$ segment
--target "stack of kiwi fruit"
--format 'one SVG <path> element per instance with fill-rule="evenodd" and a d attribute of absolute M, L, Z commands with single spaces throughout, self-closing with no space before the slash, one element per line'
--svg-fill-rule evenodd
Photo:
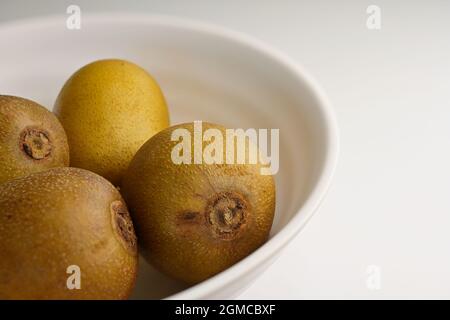
<path fill-rule="evenodd" d="M 183 128 L 193 132 L 193 123 L 180 124 L 170 127 L 168 107 L 159 85 L 149 73 L 131 62 L 116 59 L 96 61 L 81 68 L 68 79 L 59 93 L 52 112 L 29 99 L 0 94 L 0 299 L 127 299 L 132 292 L 137 274 L 139 253 L 158 270 L 188 284 L 198 283 L 224 270 L 253 252 L 267 240 L 273 221 L 275 206 L 275 188 L 273 177 L 260 174 L 261 164 L 175 164 L 171 159 L 171 151 L 176 143 L 170 137 L 174 129 Z M 67 284 L 69 266 L 77 266 L 81 277 L 80 286 L 74 289 Z M 226 131 L 222 125 L 203 123 L 204 127 Z"/>

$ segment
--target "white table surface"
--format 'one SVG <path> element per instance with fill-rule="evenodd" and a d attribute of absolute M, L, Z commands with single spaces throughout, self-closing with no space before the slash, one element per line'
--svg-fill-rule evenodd
<path fill-rule="evenodd" d="M 450 298 L 450 1 L 394 1 L 390 0 L 328 1 L 169 1 L 39 1 L 0 1 L 0 21 L 54 13 L 64 14 L 68 4 L 79 4 L 83 13 L 95 11 L 136 11 L 168 14 L 198 19 L 223 25 L 255 36 L 284 51 L 306 67 L 322 84 L 334 105 L 341 132 L 341 150 L 340 161 L 333 185 L 321 209 L 303 231 L 264 274 L 238 298 L 245 299 L 360 298 Z M 381 8 L 381 30 L 368 30 L 366 26 L 366 8 L 373 3 Z"/>

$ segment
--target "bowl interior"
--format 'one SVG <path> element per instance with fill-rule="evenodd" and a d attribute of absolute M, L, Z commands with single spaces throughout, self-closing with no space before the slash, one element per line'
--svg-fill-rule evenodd
<path fill-rule="evenodd" d="M 95 19 L 84 18 L 81 30 L 67 30 L 64 18 L 56 18 L 46 22 L 33 21 L 0 28 L 0 53 L 0 94 L 18 95 L 32 99 L 51 109 L 55 99 L 64 82 L 74 71 L 93 60 L 107 58 L 122 58 L 135 62 L 149 71 L 159 82 L 168 102 L 172 124 L 196 120 L 216 122 L 232 128 L 280 129 L 279 171 L 276 176 L 277 198 L 276 217 L 271 234 L 271 238 L 285 227 L 301 208 L 316 183 L 325 158 L 325 138 L 323 122 L 317 108 L 318 101 L 305 84 L 298 80 L 295 72 L 268 55 L 240 40 L 206 29 L 185 26 L 180 23 L 166 23 L 161 19 L 142 21 Z M 183 290 L 185 286 L 163 276 L 142 260 L 137 285 L 132 298 L 161 298 Z"/>

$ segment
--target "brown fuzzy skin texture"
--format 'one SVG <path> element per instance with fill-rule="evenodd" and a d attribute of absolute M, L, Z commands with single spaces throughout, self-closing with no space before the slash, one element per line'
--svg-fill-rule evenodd
<path fill-rule="evenodd" d="M 111 212 L 119 203 L 122 218 L 125 217 L 126 209 L 122 198 L 117 189 L 104 178 L 85 170 L 73 168 L 58 168 L 33 174 L 21 179 L 12 180 L 0 186 L 0 299 L 126 299 L 134 287 L 138 264 L 137 248 L 136 243 L 132 249 L 124 242 L 115 220 L 115 214 Z M 81 290 L 68 290 L 66 283 L 69 276 L 66 272 L 69 265 L 78 265 L 81 270 Z M 135 236 L 132 224 L 129 237 Z"/>
<path fill-rule="evenodd" d="M 260 175 L 260 165 L 240 165 L 174 164 L 171 159 L 171 150 L 178 142 L 171 141 L 171 132 L 178 128 L 185 128 L 193 132 L 193 123 L 174 126 L 159 133 L 152 138 L 138 151 L 124 177 L 121 189 L 135 223 L 141 249 L 147 260 L 161 271 L 175 278 L 188 283 L 196 283 L 206 279 L 224 270 L 253 252 L 267 240 L 273 221 L 275 206 L 275 186 L 273 177 Z M 224 134 L 224 127 L 203 122 L 203 130 L 216 127 Z"/>
<path fill-rule="evenodd" d="M 69 165 L 69 149 L 66 135 L 62 126 L 55 115 L 42 106 L 32 101 L 18 97 L 10 96 L 0 95 L 0 183 L 13 179 L 23 177 L 29 174 L 46 170 L 55 167 L 63 167 Z M 45 145 L 40 144 L 45 141 Z"/>
<path fill-rule="evenodd" d="M 70 148 L 71 166 L 87 169 L 100 175 L 111 181 L 114 185 L 118 185 L 131 160 L 139 148 L 152 136 L 169 125 L 169 114 L 163 94 L 158 84 L 145 70 L 134 64 L 123 60 L 112 59 L 96 61 L 85 66 L 72 75 L 61 90 L 55 103 L 54 111 L 60 120 L 66 131 Z"/>

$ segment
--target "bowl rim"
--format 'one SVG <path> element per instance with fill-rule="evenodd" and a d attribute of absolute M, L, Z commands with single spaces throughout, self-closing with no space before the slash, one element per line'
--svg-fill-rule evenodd
<path fill-rule="evenodd" d="M 339 134 L 336 117 L 330 102 L 320 85 L 303 67 L 287 55 L 253 36 L 222 26 L 207 22 L 177 16 L 153 13 L 115 12 L 102 12 L 82 13 L 82 23 L 110 23 L 115 24 L 119 23 L 147 25 L 159 25 L 184 29 L 194 32 L 220 37 L 228 41 L 234 42 L 264 55 L 291 72 L 297 80 L 305 85 L 316 100 L 323 123 L 325 135 L 325 154 L 323 166 L 313 187 L 302 206 L 282 229 L 254 252 L 234 265 L 214 276 L 200 283 L 169 296 L 164 299 L 197 299 L 206 298 L 226 284 L 230 284 L 249 273 L 263 262 L 273 257 L 293 239 L 305 226 L 320 206 L 327 193 L 337 166 L 339 151 Z M 56 14 L 7 21 L 0 23 L 0 32 L 7 32 L 11 29 L 15 29 L 50 26 L 65 20 L 67 16 Z"/>

